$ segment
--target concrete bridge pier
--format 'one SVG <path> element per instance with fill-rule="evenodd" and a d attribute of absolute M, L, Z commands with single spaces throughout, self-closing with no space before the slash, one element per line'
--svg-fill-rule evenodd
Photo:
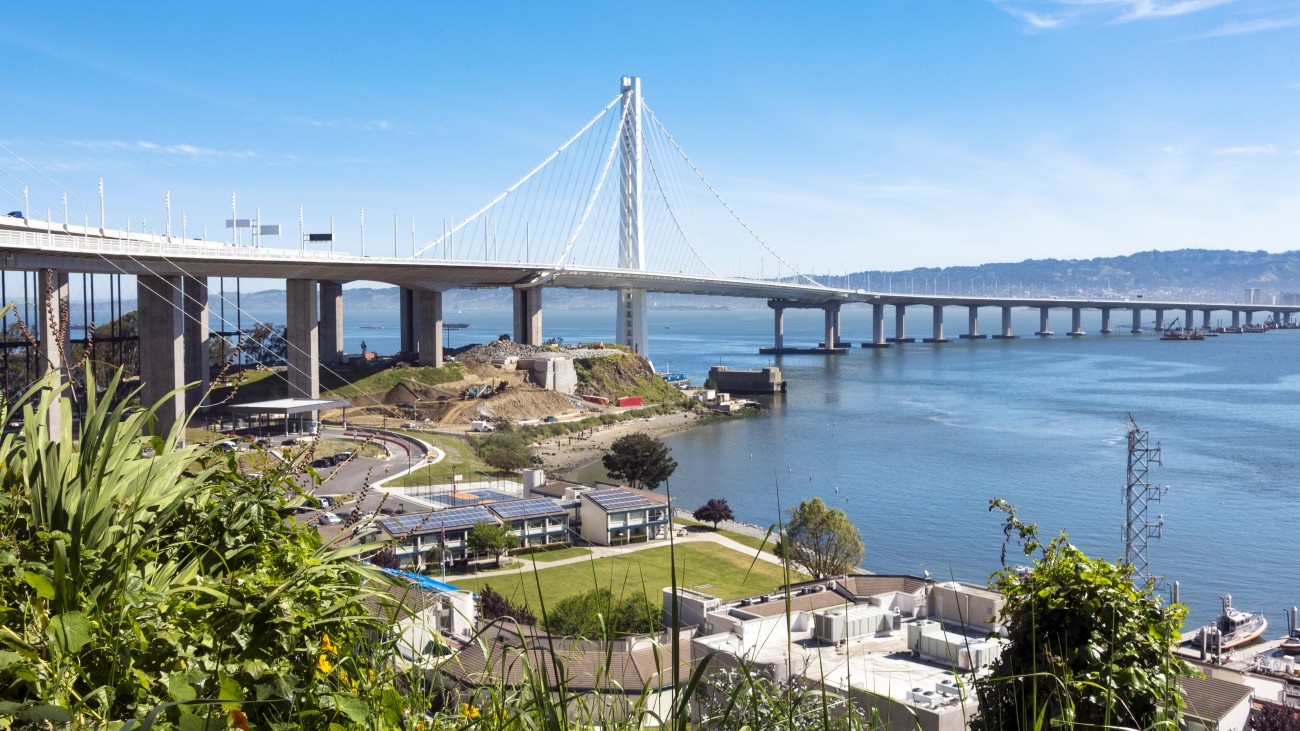
<path fill-rule="evenodd" d="M 1040 337 L 1049 337 L 1054 334 L 1049 328 L 1049 319 L 1050 307 L 1040 307 L 1040 323 L 1038 331 L 1035 334 Z"/>
<path fill-rule="evenodd" d="M 947 343 L 952 341 L 944 337 L 943 329 L 944 313 L 944 309 L 942 305 L 936 304 L 932 306 L 933 328 L 932 337 L 923 339 L 924 343 Z"/>
<path fill-rule="evenodd" d="M 828 326 L 829 330 L 826 342 L 833 348 L 851 347 L 851 343 L 844 342 L 842 338 L 842 304 L 839 302 L 829 302 L 824 307 L 828 321 Z"/>
<path fill-rule="evenodd" d="M 1101 328 L 1099 332 L 1102 334 L 1110 334 L 1112 331 L 1110 326 L 1111 312 L 1111 308 L 1101 308 Z"/>
<path fill-rule="evenodd" d="M 890 342 L 897 343 L 908 343 L 915 342 L 915 338 L 910 338 L 906 336 L 905 322 L 906 316 L 906 304 L 894 304 L 895 320 L 894 337 L 889 339 Z"/>
<path fill-rule="evenodd" d="M 1274 324 L 1281 324 L 1283 315 L 1281 311 L 1273 311 L 1273 320 Z"/>
<path fill-rule="evenodd" d="M 415 291 L 409 288 L 399 288 L 399 335 L 400 341 L 399 352 L 405 354 L 415 353 L 417 347 L 416 330 L 416 318 Z"/>
<path fill-rule="evenodd" d="M 321 281 L 319 285 L 320 309 L 320 354 L 322 363 L 329 365 L 340 365 L 344 359 L 343 342 L 343 302 L 341 282 Z"/>
<path fill-rule="evenodd" d="M 785 309 L 784 305 L 779 304 L 769 301 L 769 306 L 774 310 L 774 348 L 779 351 L 784 347 L 784 315 Z"/>
<path fill-rule="evenodd" d="M 616 330 L 618 334 L 618 342 L 629 347 L 636 353 L 648 359 L 648 335 L 646 319 L 646 291 L 641 289 L 620 289 L 618 293 L 618 302 Z M 528 291 L 535 293 L 537 298 L 535 336 L 528 344 L 537 345 L 542 344 L 541 321 L 540 288 L 534 288 Z"/>
<path fill-rule="evenodd" d="M 978 334 L 978 306 L 970 305 L 968 308 L 968 329 L 967 333 L 958 336 L 963 339 L 986 339 L 987 335 Z"/>
<path fill-rule="evenodd" d="M 1212 319 L 1212 311 L 1208 309 L 1202 310 L 1202 323 L 1201 325 L 1202 329 L 1208 330 L 1213 326 L 1211 325 Z"/>
<path fill-rule="evenodd" d="M 1184 312 L 1183 329 L 1194 329 L 1195 327 L 1194 321 L 1195 311 L 1191 308 L 1187 308 Z"/>
<path fill-rule="evenodd" d="M 1086 333 L 1081 328 L 1081 307 L 1075 307 L 1071 309 L 1071 330 L 1068 334 L 1073 337 L 1077 337 L 1084 336 Z"/>
<path fill-rule="evenodd" d="M 155 434 L 164 436 L 183 421 L 185 412 L 185 394 L 179 390 L 184 384 L 184 353 L 183 346 L 185 330 L 182 276 L 139 275 L 137 279 L 137 303 L 138 309 L 141 400 L 147 407 L 157 404 Z"/>
<path fill-rule="evenodd" d="M 862 347 L 867 348 L 885 348 L 892 347 L 893 344 L 885 341 L 884 322 L 884 304 L 877 302 L 872 304 L 872 341 L 869 343 L 862 343 Z"/>
<path fill-rule="evenodd" d="M 1131 334 L 1139 334 L 1143 333 L 1141 320 L 1142 314 L 1142 310 L 1135 307 L 1132 311 L 1132 319 Z"/>
<path fill-rule="evenodd" d="M 67 272 L 45 269 L 39 272 L 40 313 L 37 319 L 38 350 L 41 377 L 57 372 L 61 383 L 66 383 L 66 376 L 62 374 L 66 364 L 66 357 L 70 355 L 70 329 L 64 326 L 68 321 L 69 282 Z M 61 408 L 57 406 L 47 412 L 45 426 L 52 441 L 59 441 L 63 424 Z"/>
<path fill-rule="evenodd" d="M 286 281 L 287 289 L 286 299 L 287 321 L 286 338 L 288 345 L 288 398 L 316 399 L 320 396 L 319 375 L 319 337 L 317 280 L 291 279 Z"/>
<path fill-rule="evenodd" d="M 441 367 L 443 363 L 443 293 L 436 291 L 420 291 L 415 293 L 418 336 L 419 363 L 423 366 Z"/>
<path fill-rule="evenodd" d="M 992 336 L 995 339 L 1017 339 L 1019 336 L 1012 333 L 1011 316 L 1012 312 L 1012 308 L 1004 305 L 1001 309 L 1001 334 Z"/>
<path fill-rule="evenodd" d="M 824 333 L 823 347 L 829 350 L 838 347 L 836 327 L 836 323 L 838 311 L 837 307 L 828 304 L 823 307 Z"/>
<path fill-rule="evenodd" d="M 1245 325 L 1249 326 L 1253 326 L 1253 318 L 1254 312 L 1248 309 L 1245 313 Z"/>
<path fill-rule="evenodd" d="M 1164 318 L 1164 309 L 1154 309 L 1155 317 L 1155 330 L 1162 331 L 1165 329 Z"/>
<path fill-rule="evenodd" d="M 1233 310 L 1231 314 L 1231 323 L 1233 328 L 1237 328 L 1241 327 L 1241 312 L 1238 310 Z"/>
<path fill-rule="evenodd" d="M 514 288 L 513 293 L 513 321 L 515 342 L 528 345 L 542 345 L 542 288 L 532 288 Z M 619 319 L 616 329 L 619 334 L 618 342 L 634 347 L 632 341 L 635 328 L 635 320 L 644 316 L 644 292 L 639 290 L 619 290 L 620 303 L 618 310 Z M 642 296 L 640 306 L 634 302 L 625 308 L 623 298 L 638 293 Z"/>
<path fill-rule="evenodd" d="M 188 412 L 206 405 L 210 386 L 210 337 L 208 299 L 208 283 L 206 277 L 187 276 L 182 277 L 184 304 L 184 329 L 183 338 L 184 382 L 195 385 L 185 392 L 185 407 Z"/>

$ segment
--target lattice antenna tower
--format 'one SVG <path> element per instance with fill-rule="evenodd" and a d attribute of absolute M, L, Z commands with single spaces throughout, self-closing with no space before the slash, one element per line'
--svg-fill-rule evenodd
<path fill-rule="evenodd" d="M 1126 516 L 1124 528 L 1125 562 L 1133 567 L 1136 579 L 1143 584 L 1154 578 L 1159 581 L 1160 577 L 1151 577 L 1147 552 L 1149 538 L 1161 538 L 1163 525 L 1163 515 L 1159 515 L 1153 523 L 1148 516 L 1151 503 L 1159 501 L 1168 490 L 1167 486 L 1152 486 L 1147 479 L 1150 465 L 1162 465 L 1160 443 L 1150 446 L 1147 432 L 1139 427 L 1130 414 L 1127 423 L 1127 442 L 1128 446 L 1127 477 L 1124 493 Z"/>

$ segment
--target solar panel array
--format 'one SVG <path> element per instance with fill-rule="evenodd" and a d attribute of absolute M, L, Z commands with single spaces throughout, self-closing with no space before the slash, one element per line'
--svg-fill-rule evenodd
<path fill-rule="evenodd" d="M 616 488 L 612 489 L 586 493 L 587 497 L 607 512 L 615 512 L 659 505 L 641 494 L 626 489 Z"/>
<path fill-rule="evenodd" d="M 551 498 L 534 498 L 492 503 L 488 508 L 505 520 L 523 519 L 538 516 L 560 514 L 567 512 L 560 504 Z"/>
<path fill-rule="evenodd" d="M 496 518 L 486 508 L 479 506 L 456 508 L 435 512 L 392 516 L 379 519 L 380 525 L 391 534 L 399 534 L 413 531 L 426 532 L 465 527 L 470 527 L 480 522 L 497 523 Z"/>

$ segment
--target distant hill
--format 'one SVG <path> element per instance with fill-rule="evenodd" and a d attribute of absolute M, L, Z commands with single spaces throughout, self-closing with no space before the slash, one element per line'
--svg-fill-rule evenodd
<path fill-rule="evenodd" d="M 813 279 L 828 286 L 906 293 L 1049 296 L 1070 297 L 1135 296 L 1227 302 L 1242 302 L 1246 288 L 1260 288 L 1265 303 L 1286 293 L 1300 293 L 1300 250 L 1280 253 L 1185 249 L 1172 251 L 1146 251 L 1127 256 L 1083 260 L 1033 259 L 1015 263 L 996 263 L 973 266 L 916 269 L 901 271 L 861 270 L 848 275 L 817 276 Z M 709 309 L 741 309 L 766 307 L 764 300 L 651 293 L 647 299 L 652 310 Z M 447 313 L 509 310 L 511 301 L 509 289 L 457 289 L 445 293 L 444 309 Z M 611 291 L 548 289 L 543 298 L 545 308 L 573 310 L 613 308 L 615 297 Z M 398 305 L 397 287 L 383 286 L 344 289 L 344 307 L 349 310 L 394 310 Z M 284 289 L 241 293 L 242 308 L 261 311 L 285 308 Z M 129 299 L 122 304 L 129 312 L 136 304 Z"/>
<path fill-rule="evenodd" d="M 1083 260 L 1033 259 L 1020 262 L 888 272 L 879 270 L 861 271 L 848 275 L 815 278 L 826 285 L 886 291 L 947 294 L 1054 295 L 1063 297 L 1116 295 L 1123 296 L 1142 295 L 1149 298 L 1173 298 L 1225 302 L 1242 302 L 1246 288 L 1259 288 L 1267 303 L 1271 296 L 1300 292 L 1300 250 L 1280 253 L 1187 249 L 1171 251 L 1146 251 L 1127 256 Z"/>

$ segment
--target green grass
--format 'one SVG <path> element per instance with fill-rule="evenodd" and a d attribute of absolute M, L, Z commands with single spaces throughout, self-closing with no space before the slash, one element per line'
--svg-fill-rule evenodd
<path fill-rule="evenodd" d="M 668 545 L 615 556 L 525 572 L 475 578 L 456 578 L 449 580 L 458 587 L 477 592 L 487 583 L 512 601 L 523 601 L 538 615 L 543 614 L 538 589 L 539 582 L 546 607 L 551 607 L 561 599 L 599 587 L 608 587 L 619 597 L 633 591 L 643 591 L 657 606 L 663 588 L 672 585 Z M 725 600 L 767 592 L 786 583 L 782 567 L 708 542 L 678 544 L 675 548 L 678 585 L 687 587 L 711 584 L 704 592 Z M 805 580 L 807 576 L 791 571 L 789 582 Z"/>
<path fill-rule="evenodd" d="M 540 562 L 548 562 L 562 560 L 591 554 L 591 550 L 586 548 L 569 547 L 567 548 L 531 553 L 518 557 L 521 559 L 530 559 Z"/>
<path fill-rule="evenodd" d="M 721 536 L 726 537 L 756 550 L 770 552 L 776 543 L 772 538 L 765 539 L 747 534 L 723 529 L 714 531 L 711 524 L 677 516 L 674 520 L 675 525 L 684 526 L 702 527 Z"/>
<path fill-rule="evenodd" d="M 445 453 L 445 458 L 437 464 L 422 466 L 413 472 L 389 483 L 393 487 L 409 487 L 451 483 L 455 474 L 461 474 L 467 482 L 485 477 L 494 477 L 499 474 L 484 463 L 475 453 L 472 445 L 466 439 L 439 434 L 433 434 L 416 431 L 403 431 L 402 433 L 421 439 L 434 445 Z"/>
<path fill-rule="evenodd" d="M 409 380 L 431 385 L 437 385 L 463 379 L 465 375 L 464 366 L 455 362 L 449 362 L 439 368 L 427 367 L 403 367 L 391 368 L 362 376 L 348 383 L 329 384 L 332 388 L 321 397 L 348 399 L 375 393 L 384 393 L 405 380 Z"/>

